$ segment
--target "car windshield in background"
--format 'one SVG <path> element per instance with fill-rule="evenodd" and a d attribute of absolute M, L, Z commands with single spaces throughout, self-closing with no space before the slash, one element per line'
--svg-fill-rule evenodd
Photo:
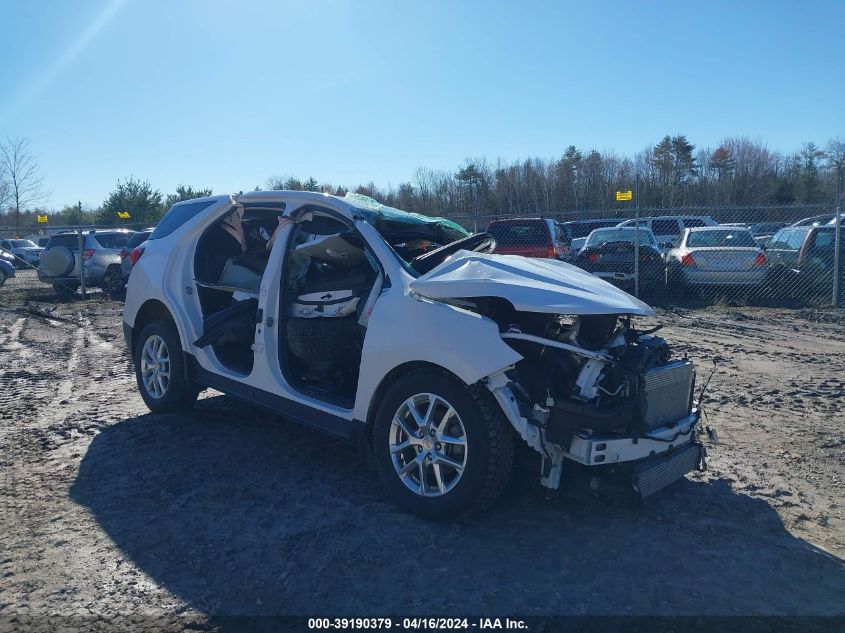
<path fill-rule="evenodd" d="M 611 220 L 606 222 L 585 222 L 581 223 L 575 222 L 566 224 L 566 226 L 570 232 L 573 239 L 583 238 L 588 236 L 592 231 L 600 228 L 611 227 L 616 225 L 619 221 Z"/>
<path fill-rule="evenodd" d="M 540 221 L 532 222 L 495 222 L 490 225 L 486 232 L 493 236 L 498 244 L 504 246 L 545 244 L 550 242 L 550 237 L 549 232 L 544 222 Z"/>
<path fill-rule="evenodd" d="M 637 234 L 636 228 L 629 228 L 614 228 L 598 229 L 591 232 L 586 242 L 585 246 L 592 246 L 603 243 L 612 242 L 635 242 Z M 641 228 L 639 231 L 639 244 L 647 246 L 653 245 L 653 239 L 651 233 L 646 229 Z"/>
<path fill-rule="evenodd" d="M 117 249 L 125 247 L 132 233 L 120 232 L 118 233 L 98 233 L 94 234 L 94 237 L 97 242 L 102 248 L 111 249 Z"/>
<path fill-rule="evenodd" d="M 690 232 L 687 242 L 687 246 L 692 248 L 697 247 L 756 247 L 757 245 L 753 237 L 749 231 L 745 230 L 714 230 L 710 231 L 698 231 Z"/>
<path fill-rule="evenodd" d="M 18 239 L 16 240 L 10 240 L 10 243 L 13 248 L 25 248 L 38 247 L 35 243 L 29 240 L 23 239 Z"/>
<path fill-rule="evenodd" d="M 752 226 L 750 230 L 753 235 L 765 235 L 772 234 L 779 230 L 785 225 L 781 223 L 760 223 Z"/>

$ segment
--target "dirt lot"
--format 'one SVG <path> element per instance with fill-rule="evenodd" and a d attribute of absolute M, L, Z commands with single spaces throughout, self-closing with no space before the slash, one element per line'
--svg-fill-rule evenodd
<path fill-rule="evenodd" d="M 96 297 L 84 302 L 59 303 L 23 276 L 0 291 L 0 616 L 22 623 L 48 615 L 144 614 L 154 626 L 211 627 L 219 616 L 238 614 L 764 614 L 843 614 L 845 610 L 845 412 L 845 316 L 824 311 L 725 307 L 660 310 L 667 339 L 705 368 L 718 361 L 706 405 L 708 422 L 718 429 L 720 444 L 708 443 L 710 470 L 673 486 L 643 505 L 604 502 L 570 490 L 549 498 L 533 488 L 512 491 L 491 513 L 464 524 L 430 524 L 401 513 L 382 500 L 375 476 L 347 446 L 212 392 L 205 394 L 189 417 L 149 415 L 137 394 L 120 327 L 121 303 Z"/>

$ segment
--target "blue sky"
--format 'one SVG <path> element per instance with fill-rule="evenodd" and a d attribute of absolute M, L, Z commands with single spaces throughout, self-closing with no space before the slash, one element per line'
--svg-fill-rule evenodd
<path fill-rule="evenodd" d="M 775 150 L 796 151 L 803 142 L 845 135 L 845 43 L 841 35 L 845 2 L 704 2 L 553 2 L 181 0 L 5 0 L 0 3 L 0 23 L 7 24 L 0 47 L 0 137 L 28 136 L 39 155 L 52 207 L 77 202 L 99 205 L 119 179 L 134 174 L 168 193 L 179 183 L 211 187 L 218 193 L 250 189 L 274 175 L 296 175 L 348 186 L 371 180 L 382 186 L 410 179 L 417 166 L 453 169 L 467 157 L 514 158 L 558 156 L 567 145 L 633 154 L 667 133 L 684 133 L 698 146 L 711 146 L 730 134 L 760 138 Z"/>

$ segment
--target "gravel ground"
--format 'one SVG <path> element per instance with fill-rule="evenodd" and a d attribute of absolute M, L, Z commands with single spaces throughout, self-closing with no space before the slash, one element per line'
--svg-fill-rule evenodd
<path fill-rule="evenodd" d="M 26 273 L 0 290 L 0 616 L 12 628 L 50 616 L 138 616 L 157 628 L 210 628 L 223 616 L 247 614 L 383 615 L 486 614 L 844 615 L 845 611 L 845 518 L 843 514 L 845 475 L 845 319 L 841 312 L 719 306 L 660 310 L 664 336 L 703 369 L 718 362 L 707 396 L 707 422 L 718 430 L 719 444 L 708 442 L 710 469 L 672 486 L 642 505 L 594 499 L 571 488 L 549 497 L 532 485 L 516 487 L 490 512 L 467 523 L 431 524 L 404 514 L 383 501 L 376 477 L 346 445 L 213 392 L 206 392 L 189 416 L 149 415 L 136 391 L 120 328 L 121 305 L 96 294 L 86 302 L 58 303 Z"/>

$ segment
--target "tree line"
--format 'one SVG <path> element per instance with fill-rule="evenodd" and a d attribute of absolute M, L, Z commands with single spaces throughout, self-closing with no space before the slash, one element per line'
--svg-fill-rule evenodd
<path fill-rule="evenodd" d="M 833 203 L 837 173 L 845 160 L 845 140 L 830 139 L 823 148 L 810 141 L 792 154 L 770 150 L 761 142 L 742 137 L 727 138 L 715 147 L 698 148 L 683 135 L 668 135 L 633 156 L 621 156 L 611 151 L 585 150 L 569 145 L 560 156 L 510 161 L 471 158 L 452 171 L 419 167 L 410 180 L 384 189 L 371 182 L 348 188 L 313 178 L 273 177 L 254 189 L 282 189 L 324 192 L 342 196 L 349 190 L 370 196 L 390 206 L 424 214 L 466 218 L 476 215 L 544 215 L 585 210 L 608 210 L 619 206 L 614 197 L 616 191 L 637 188 L 641 207 L 750 206 Z M 120 181 L 97 208 L 82 208 L 72 204 L 51 213 L 51 224 L 119 224 L 118 212 L 128 212 L 130 217 L 123 223 L 155 224 L 173 203 L 212 194 L 212 189 L 181 185 L 166 195 L 145 180 L 130 177 Z M 45 210 L 40 206 L 48 196 L 38 162 L 27 139 L 0 141 L 0 211 L 6 216 L 0 223 L 19 227 L 36 225 L 35 215 Z"/>
<path fill-rule="evenodd" d="M 395 187 L 380 189 L 371 183 L 354 189 L 390 205 L 410 211 L 439 215 L 471 217 L 476 213 L 484 215 L 543 215 L 584 210 L 607 210 L 620 207 L 614 192 L 638 189 L 640 206 L 658 208 L 706 206 L 756 206 L 834 203 L 837 173 L 845 159 L 845 141 L 833 138 L 822 148 L 810 142 L 794 153 L 786 154 L 770 150 L 762 143 L 745 138 L 727 138 L 715 148 L 696 148 L 684 135 L 668 136 L 631 157 L 595 150 L 584 151 L 569 145 L 560 156 L 547 159 L 538 158 L 516 161 L 469 159 L 456 170 L 418 169 L 412 179 Z M 326 185 L 321 188 L 332 192 L 332 186 Z"/>

